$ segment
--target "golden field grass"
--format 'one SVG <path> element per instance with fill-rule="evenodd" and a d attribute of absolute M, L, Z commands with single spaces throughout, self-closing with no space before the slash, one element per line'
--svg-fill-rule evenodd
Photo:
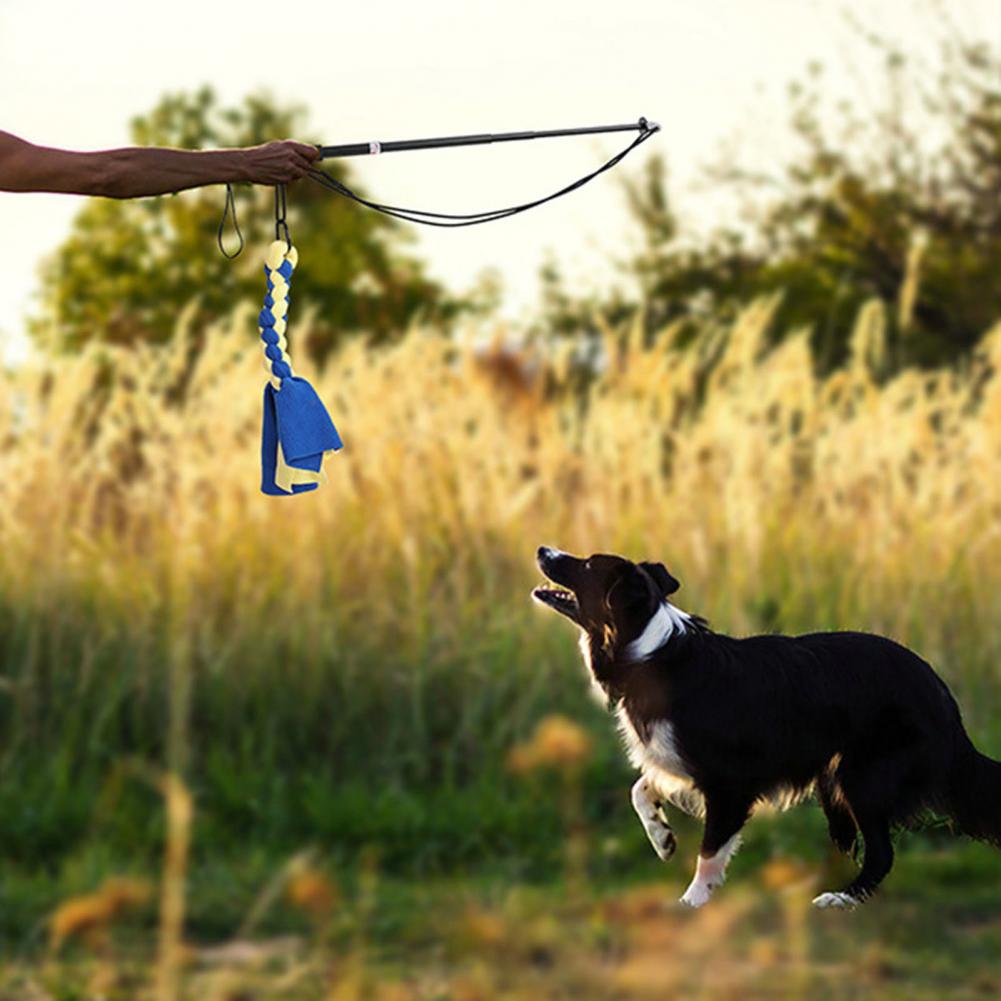
<path fill-rule="evenodd" d="M 946 604 L 972 629 L 995 621 L 991 578 L 998 564 L 1001 443 L 1001 327 L 987 332 L 977 356 L 954 372 L 906 372 L 882 387 L 872 381 L 868 361 L 882 352 L 881 306 L 872 303 L 859 317 L 852 365 L 821 381 L 813 375 L 804 331 L 769 351 L 765 340 L 776 302 L 749 306 L 730 328 L 706 327 L 693 350 L 676 350 L 671 328 L 644 346 L 638 328 L 604 334 L 605 369 L 584 394 L 572 391 L 574 344 L 548 349 L 476 348 L 415 329 L 393 348 L 373 353 L 360 340 L 348 344 L 315 382 L 341 430 L 347 448 L 326 463 L 331 481 L 317 492 L 287 500 L 259 495 L 258 451 L 262 373 L 247 311 L 212 330 L 208 347 L 189 370 L 183 317 L 173 348 L 99 348 L 8 377 L 0 397 L 0 535 L 4 591 L 25 604 L 86 594 L 100 612 L 136 624 L 160 613 L 171 581 L 199 619 L 223 621 L 230 633 L 268 621 L 316 634 L 333 604 L 401 643 L 447 634 L 498 603 L 521 608 L 523 591 L 535 578 L 531 555 L 540 540 L 578 551 L 614 550 L 665 560 L 684 584 L 679 601 L 733 631 L 756 626 L 764 605 L 784 621 L 809 621 L 819 628 L 852 622 L 920 639 L 949 673 L 949 633 L 927 608 Z M 309 331 L 309 317 L 292 324 L 292 356 Z"/>
<path fill-rule="evenodd" d="M 7 965 L 0 997 L 515 999 L 531 997 L 849 997 L 846 970 L 882 997 L 930 997 L 965 969 L 960 998 L 996 993 L 1001 912 L 982 881 L 999 879 L 988 849 L 966 848 L 950 870 L 933 842 L 902 876 L 900 895 L 852 924 L 822 924 L 802 906 L 826 849 L 813 840 L 813 875 L 802 871 L 797 844 L 757 849 L 758 881 L 695 917 L 660 907 L 686 875 L 674 868 L 670 890 L 616 887 L 643 833 L 623 849 L 598 848 L 629 811 L 613 734 L 585 699 L 571 635 L 528 602 L 538 543 L 664 560 L 683 584 L 677 601 L 727 632 L 853 627 L 886 632 L 920 649 L 955 689 L 977 743 L 1001 756 L 1001 374 L 1001 325 L 986 333 L 977 355 L 949 371 L 873 378 L 885 350 L 881 306 L 868 305 L 857 320 L 851 365 L 825 379 L 814 375 L 804 330 L 771 347 L 776 301 L 759 301 L 682 349 L 677 328 L 645 339 L 640 327 L 603 331 L 596 371 L 582 368 L 577 343 L 505 347 L 502 330 L 451 339 L 417 328 L 386 350 L 349 341 L 317 375 L 297 357 L 311 318 L 291 316 L 291 355 L 327 403 L 345 443 L 318 492 L 277 500 L 259 494 L 260 407 L 264 376 L 249 306 L 216 326 L 193 363 L 184 316 L 170 348 L 96 348 L 9 374 L 0 387 L 1 812 L 8 820 L 3 935 L 21 951 Z M 580 764 L 557 797 L 508 767 L 510 751 L 552 710 L 580 721 Z M 395 925 L 366 900 L 363 847 L 375 843 L 388 879 L 417 887 Z M 476 891 L 478 867 L 537 853 L 539 866 L 504 870 L 510 892 Z M 557 859 L 557 895 L 522 887 L 521 877 Z M 323 844 L 312 883 L 288 861 L 318 838 Z M 212 874 L 221 856 L 248 866 L 243 884 Z M 60 913 L 70 927 L 52 956 L 44 952 Z M 923 897 L 918 872 L 940 871 L 936 892 Z M 357 887 L 342 889 L 330 871 L 361 871 Z M 938 933 L 950 951 L 937 973 L 931 939 Z M 966 911 L 945 892 L 955 882 L 972 902 Z M 954 931 L 942 932 L 922 910 L 932 908 Z M 104 934 L 121 916 L 130 931 Z"/>

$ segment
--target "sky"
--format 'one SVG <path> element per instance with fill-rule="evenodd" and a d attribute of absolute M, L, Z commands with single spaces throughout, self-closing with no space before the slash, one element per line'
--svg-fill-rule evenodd
<path fill-rule="evenodd" d="M 538 269 L 549 254 L 580 287 L 605 287 L 616 278 L 610 262 L 636 242 L 615 173 L 635 176 L 654 149 L 667 156 L 671 192 L 684 219 L 705 226 L 722 210 L 700 181 L 704 166 L 728 141 L 748 165 L 769 165 L 791 150 L 785 88 L 813 61 L 824 63 L 827 95 L 876 107 L 880 97 L 878 58 L 849 26 L 846 11 L 916 54 L 931 55 L 935 31 L 934 0 L 446 0 L 266 4 L 176 0 L 163 6 L 104 0 L 100 3 L 0 0 L 0 128 L 41 145 L 92 151 L 129 145 L 128 119 L 151 109 L 163 95 L 212 85 L 223 104 L 239 104 L 247 93 L 267 91 L 279 102 L 305 104 L 311 131 L 330 143 L 627 122 L 645 115 L 664 129 L 614 171 L 566 198 L 502 222 L 444 232 L 420 226 L 418 248 L 434 275 L 458 290 L 490 268 L 504 280 L 503 315 L 515 322 L 527 316 L 538 297 Z M 621 135 L 383 156 L 354 161 L 356 175 L 377 200 L 432 210 L 465 212 L 507 205 L 548 193 L 592 169 L 623 145 Z M 0 225 L 6 309 L 0 316 L 0 357 L 12 363 L 27 355 L 22 318 L 32 307 L 38 262 L 62 242 L 83 200 L 74 195 L 0 193 Z M 1001 0 L 948 0 L 949 17 L 970 37 L 1001 39 Z M 308 267 L 309 247 L 299 247 L 301 266 Z"/>

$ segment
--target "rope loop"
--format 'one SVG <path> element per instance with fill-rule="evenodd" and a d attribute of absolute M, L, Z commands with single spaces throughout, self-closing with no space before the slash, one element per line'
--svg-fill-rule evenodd
<path fill-rule="evenodd" d="M 231 184 L 226 182 L 226 200 L 224 208 L 224 212 L 217 231 L 217 243 L 222 254 L 230 260 L 235 259 L 242 252 L 244 245 L 244 240 L 238 224 L 234 193 Z M 227 253 L 223 245 L 222 238 L 227 216 L 232 210 L 233 224 L 240 242 L 239 247 L 234 254 Z"/>

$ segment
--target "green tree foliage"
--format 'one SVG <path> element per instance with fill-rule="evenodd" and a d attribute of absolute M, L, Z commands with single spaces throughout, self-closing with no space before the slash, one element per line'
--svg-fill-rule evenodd
<path fill-rule="evenodd" d="M 728 185 L 741 209 L 734 222 L 700 240 L 682 231 L 668 199 L 664 161 L 653 157 L 639 181 L 626 183 L 627 205 L 642 235 L 642 251 L 619 265 L 639 286 L 648 324 L 655 328 L 673 320 L 731 314 L 751 297 L 778 290 L 784 293 L 775 331 L 810 326 L 818 365 L 827 370 L 843 361 L 853 321 L 862 303 L 878 297 L 887 307 L 891 367 L 942 364 L 969 349 L 1001 313 L 1001 51 L 947 37 L 936 73 L 879 38 L 868 37 L 885 59 L 885 106 L 867 115 L 844 103 L 833 117 L 824 114 L 824 70 L 813 65 L 805 82 L 790 86 L 791 121 L 800 154 L 772 174 L 753 173 L 727 162 L 711 168 L 712 182 Z M 550 264 L 541 276 L 548 327 L 579 330 L 598 306 L 614 321 L 632 314 L 639 307 L 620 291 L 601 303 L 569 296 L 556 269 Z"/>
<path fill-rule="evenodd" d="M 224 259 L 215 242 L 225 200 L 223 185 L 189 190 L 172 195 L 122 201 L 98 198 L 88 200 L 75 219 L 69 237 L 43 265 L 41 276 L 42 319 L 30 327 L 35 338 L 47 351 L 72 350 L 97 337 L 117 343 L 169 340 L 181 306 L 197 295 L 199 303 L 194 329 L 228 311 L 243 296 L 256 301 L 263 293 L 262 253 L 274 236 L 274 188 L 241 184 L 233 186 L 246 247 L 237 260 Z M 304 179 L 288 188 L 288 222 L 305 266 L 296 274 L 293 311 L 315 305 L 318 324 L 313 343 L 296 348 L 321 360 L 343 334 L 361 330 L 377 341 L 397 335 L 419 316 L 445 321 L 474 305 L 470 299 L 453 298 L 427 276 L 421 262 L 400 249 L 413 235 L 393 219 L 367 211 Z M 287 137 L 316 142 L 305 134 L 302 107 L 280 109 L 266 96 L 248 96 L 240 107 L 220 107 L 211 87 L 192 94 L 166 95 L 150 114 L 133 119 L 130 132 L 135 145 L 185 148 L 242 147 Z M 342 163 L 323 164 L 323 169 L 359 190 Z M 230 221 L 223 235 L 229 253 L 239 245 Z"/>

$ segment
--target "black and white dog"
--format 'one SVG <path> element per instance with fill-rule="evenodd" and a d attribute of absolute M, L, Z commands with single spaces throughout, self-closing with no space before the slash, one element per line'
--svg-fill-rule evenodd
<path fill-rule="evenodd" d="M 720 882 L 754 804 L 767 799 L 784 806 L 815 792 L 827 818 L 830 836 L 840 850 L 851 851 L 860 834 L 865 857 L 859 873 L 844 891 L 820 894 L 813 902 L 819 907 L 852 907 L 871 895 L 893 865 L 890 830 L 932 812 L 952 817 L 960 832 L 1001 846 L 1001 763 L 978 753 L 965 732 L 957 704 L 945 684 L 922 658 L 888 638 L 856 632 L 819 633 L 793 637 L 770 634 L 737 639 L 711 631 L 704 620 L 679 610 L 668 599 L 680 586 L 662 563 L 638 562 L 600 553 L 585 559 L 543 546 L 538 552 L 538 567 L 558 588 L 536 587 L 533 598 L 569 618 L 581 631 L 580 647 L 593 679 L 616 712 L 630 759 L 642 774 L 632 789 L 632 803 L 657 854 L 667 861 L 677 845 L 663 809 L 665 801 L 706 820 L 695 876 L 680 901 L 693 907 L 703 906 Z"/>

